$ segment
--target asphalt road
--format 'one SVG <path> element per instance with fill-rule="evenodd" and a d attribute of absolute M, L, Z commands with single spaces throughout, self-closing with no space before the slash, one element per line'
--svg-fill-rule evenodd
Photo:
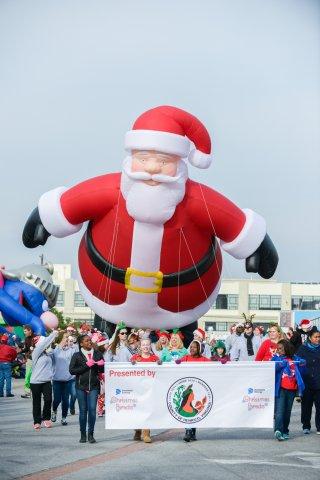
<path fill-rule="evenodd" d="M 47 480 L 52 479 L 67 480 L 124 479 L 135 480 L 180 479 L 233 480 L 244 479 L 248 480 L 261 478 L 271 480 L 320 480 L 320 436 L 315 434 L 315 430 L 308 436 L 303 436 L 299 420 L 300 406 L 295 404 L 292 417 L 291 430 L 292 438 L 285 442 L 275 441 L 272 430 L 239 430 L 223 429 L 198 431 L 198 441 L 188 444 L 182 441 L 183 430 L 153 431 L 153 444 L 132 441 L 132 432 L 128 430 L 105 431 L 103 419 L 97 419 L 95 436 L 98 444 L 79 444 L 78 415 L 70 417 L 68 426 L 60 425 L 60 411 L 58 421 L 51 430 L 42 428 L 40 432 L 35 432 L 32 427 L 31 400 L 21 400 L 22 382 L 16 380 L 14 390 L 15 398 L 0 398 L 0 425 L 1 445 L 0 480 L 27 478 L 31 480 Z"/>

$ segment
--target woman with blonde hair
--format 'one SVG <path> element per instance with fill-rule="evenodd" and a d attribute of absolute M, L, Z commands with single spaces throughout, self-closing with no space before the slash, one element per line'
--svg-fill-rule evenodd
<path fill-rule="evenodd" d="M 164 330 L 159 330 L 155 332 L 158 338 L 158 340 L 156 343 L 152 343 L 152 349 L 155 354 L 161 354 L 161 351 L 166 347 L 168 347 L 170 338 L 170 334 L 168 331 Z"/>
<path fill-rule="evenodd" d="M 164 362 L 174 362 L 178 359 L 188 354 L 188 350 L 184 347 L 183 340 L 184 336 L 178 329 L 174 329 L 171 334 L 168 346 L 163 348 L 161 356 L 161 360 Z"/>
<path fill-rule="evenodd" d="M 284 336 L 281 327 L 276 323 L 270 323 L 268 331 L 268 338 L 263 341 L 256 355 L 255 361 L 270 361 L 272 357 L 277 351 L 277 346 L 278 342 L 284 338 Z"/>

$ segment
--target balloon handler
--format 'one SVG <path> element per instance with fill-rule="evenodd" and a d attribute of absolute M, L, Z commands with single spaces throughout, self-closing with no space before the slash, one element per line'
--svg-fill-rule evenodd
<path fill-rule="evenodd" d="M 84 222 L 89 222 L 79 247 L 79 286 L 85 301 L 97 315 L 115 324 L 124 320 L 129 327 L 160 329 L 180 328 L 188 340 L 192 339 L 199 318 L 210 309 L 219 292 L 222 267 L 221 248 L 237 259 L 246 259 L 246 271 L 259 273 L 262 278 L 271 278 L 278 264 L 278 253 L 266 232 L 266 222 L 260 215 L 249 209 L 241 209 L 217 191 L 188 178 L 188 162 L 198 168 L 209 168 L 211 161 L 211 141 L 208 131 L 196 117 L 185 111 L 171 106 L 159 106 L 141 114 L 125 137 L 126 156 L 121 173 L 106 174 L 85 181 L 71 188 L 58 187 L 42 195 L 37 206 L 30 215 L 23 232 L 23 244 L 30 248 L 45 244 L 50 235 L 60 238 L 79 232 Z M 195 149 L 189 149 L 193 142 Z"/>
<path fill-rule="evenodd" d="M 35 335 L 40 335 L 44 336 L 46 332 L 46 328 L 52 329 L 58 327 L 58 318 L 48 309 L 55 305 L 58 295 L 59 287 L 54 284 L 51 276 L 53 272 L 53 265 L 48 263 L 44 265 L 31 264 L 19 268 L 15 270 L 7 270 L 1 266 L 0 271 L 0 311 L 6 324 L 14 327 L 17 326 L 29 325 L 32 329 Z"/>

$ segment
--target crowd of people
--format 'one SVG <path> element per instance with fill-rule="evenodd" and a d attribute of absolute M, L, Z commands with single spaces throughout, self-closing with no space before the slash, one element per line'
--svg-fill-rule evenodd
<path fill-rule="evenodd" d="M 24 326 L 24 341 L 13 334 L 3 334 L 0 338 L 0 397 L 14 397 L 12 390 L 12 377 L 13 367 L 18 357 L 24 376 L 24 388 L 23 399 L 32 398 L 33 428 L 38 432 L 42 427 L 49 428 L 57 421 L 59 406 L 61 405 L 61 426 L 68 426 L 67 416 L 76 414 L 75 406 L 77 400 L 79 409 L 80 443 L 95 443 L 94 430 L 97 415 L 103 417 L 105 410 L 104 364 L 110 362 L 155 362 L 159 364 L 170 362 L 178 364 L 186 362 L 218 362 L 222 363 L 242 361 L 275 361 L 275 400 L 274 433 L 276 439 L 280 441 L 289 440 L 289 427 L 292 408 L 295 399 L 301 403 L 301 418 L 303 435 L 310 434 L 312 411 L 314 405 L 316 433 L 320 436 L 320 333 L 310 320 L 302 320 L 295 330 L 290 328 L 285 334 L 277 323 L 271 324 L 266 335 L 262 327 L 254 326 L 251 321 L 232 325 L 230 332 L 225 341 L 210 339 L 204 330 L 197 328 L 193 333 L 194 339 L 187 345 L 181 332 L 177 329 L 172 331 L 162 330 L 156 332 L 140 329 L 129 329 L 123 322 L 118 325 L 112 338 L 86 324 L 80 326 L 70 325 L 64 330 L 54 330 L 45 338 L 34 334 L 30 326 Z M 133 438 L 148 443 L 152 441 L 150 431 L 147 427 L 141 430 L 135 430 Z M 196 428 L 190 428 L 185 431 L 184 442 L 196 441 Z"/>

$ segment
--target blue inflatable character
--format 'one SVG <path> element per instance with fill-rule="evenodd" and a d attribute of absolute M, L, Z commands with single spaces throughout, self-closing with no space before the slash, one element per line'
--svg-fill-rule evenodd
<path fill-rule="evenodd" d="M 54 306 L 58 295 L 59 287 L 54 285 L 52 277 L 53 269 L 53 264 L 46 263 L 45 265 L 39 265 L 33 264 L 22 267 L 16 270 L 8 271 L 0 267 L 0 311 L 7 325 L 16 326 L 30 325 L 36 335 L 45 335 L 46 330 L 46 326 L 53 328 L 46 323 L 47 316 L 51 322 L 53 314 L 47 311 Z"/>

